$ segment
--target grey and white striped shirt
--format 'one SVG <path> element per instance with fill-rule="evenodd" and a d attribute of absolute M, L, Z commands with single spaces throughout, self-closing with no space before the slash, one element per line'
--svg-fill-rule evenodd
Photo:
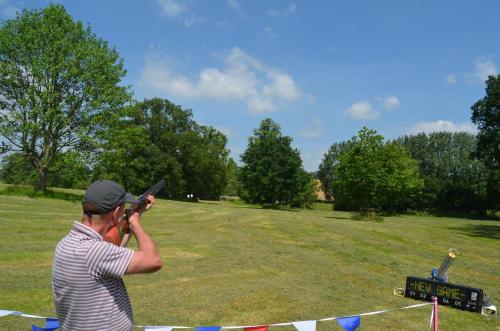
<path fill-rule="evenodd" d="M 62 330 L 66 331 L 73 330 L 107 330 L 111 331 L 132 330 L 132 310 L 128 295 L 122 277 L 125 273 L 133 255 L 133 251 L 127 248 L 117 246 L 103 241 L 102 236 L 92 229 L 79 222 L 75 222 L 71 231 L 57 245 L 53 262 L 52 275 L 52 288 L 57 314 Z"/>

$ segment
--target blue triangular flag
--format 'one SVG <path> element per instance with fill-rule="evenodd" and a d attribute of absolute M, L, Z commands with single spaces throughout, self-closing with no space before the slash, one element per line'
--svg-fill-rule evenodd
<path fill-rule="evenodd" d="M 195 327 L 195 330 L 198 331 L 219 331 L 221 328 L 221 326 L 202 326 L 200 327 Z"/>
<path fill-rule="evenodd" d="M 51 331 L 55 330 L 59 328 L 59 324 L 58 319 L 50 318 L 46 318 L 46 323 L 45 327 L 39 327 L 35 325 L 32 325 L 32 331 Z"/>
<path fill-rule="evenodd" d="M 360 324 L 360 316 L 352 316 L 354 317 L 349 317 L 337 318 L 337 320 L 340 326 L 346 331 L 352 331 L 356 329 Z"/>

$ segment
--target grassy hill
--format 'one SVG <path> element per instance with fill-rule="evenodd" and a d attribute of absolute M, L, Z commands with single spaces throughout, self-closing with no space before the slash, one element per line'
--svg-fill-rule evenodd
<path fill-rule="evenodd" d="M 500 222 L 416 216 L 385 217 L 384 222 L 352 221 L 349 213 L 320 210 L 280 211 L 263 209 L 238 202 L 207 202 L 193 203 L 159 200 L 154 208 L 144 216 L 144 224 L 158 244 L 166 266 L 156 274 L 127 276 L 126 281 L 134 310 L 135 323 L 143 325 L 246 325 L 297 321 L 347 315 L 405 306 L 419 302 L 393 295 L 393 287 L 404 287 L 406 275 L 428 277 L 432 267 L 438 267 L 450 246 L 461 252 L 450 271 L 450 282 L 483 288 L 496 304 L 500 306 Z M 52 255 L 55 245 L 70 229 L 73 221 L 80 217 L 81 206 L 78 201 L 22 197 L 2 195 L 0 201 L 0 308 L 45 316 L 55 316 L 50 285 Z M 361 325 L 363 330 L 425 330 L 429 328 L 430 306 L 421 308 L 363 317 Z M 487 317 L 440 306 L 439 318 L 441 330 L 499 330 L 499 319 Z M 16 317 L 0 317 L 0 330 L 29 330 L 31 324 L 40 321 Z M 341 330 L 335 321 L 318 323 L 318 330 Z M 277 327 L 273 330 L 295 330 L 290 327 Z"/>

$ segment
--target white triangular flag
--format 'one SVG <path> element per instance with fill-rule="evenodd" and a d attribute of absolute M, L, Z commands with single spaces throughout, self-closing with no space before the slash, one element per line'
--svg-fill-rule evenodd
<path fill-rule="evenodd" d="M 308 321 L 301 321 L 293 322 L 292 324 L 296 327 L 298 331 L 315 331 L 316 329 L 316 322 L 315 320 L 312 320 Z"/>
<path fill-rule="evenodd" d="M 6 316 L 14 314 L 19 314 L 21 313 L 17 311 L 5 310 L 0 310 L 0 317 Z"/>

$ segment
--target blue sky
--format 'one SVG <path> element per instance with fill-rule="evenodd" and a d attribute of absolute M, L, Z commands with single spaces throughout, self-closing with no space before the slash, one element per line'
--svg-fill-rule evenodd
<path fill-rule="evenodd" d="M 470 120 L 470 106 L 484 95 L 484 81 L 488 74 L 498 74 L 500 59 L 500 35 L 498 27 L 499 1 L 314 1 L 172 0 L 112 1 L 74 0 L 61 2 L 74 19 L 88 23 L 95 34 L 104 39 L 120 53 L 127 71 L 124 83 L 132 86 L 135 98 L 156 97 L 166 98 L 193 111 L 195 120 L 202 124 L 214 126 L 228 136 L 232 156 L 236 161 L 247 146 L 247 139 L 263 118 L 270 117 L 281 125 L 283 134 L 293 136 L 293 146 L 300 150 L 306 170 L 316 171 L 323 154 L 332 143 L 349 139 L 366 125 L 390 139 L 406 134 L 440 130 L 477 132 Z M 30 1 L 0 0 L 0 19 L 13 18 L 17 9 L 46 7 L 48 1 Z"/>

